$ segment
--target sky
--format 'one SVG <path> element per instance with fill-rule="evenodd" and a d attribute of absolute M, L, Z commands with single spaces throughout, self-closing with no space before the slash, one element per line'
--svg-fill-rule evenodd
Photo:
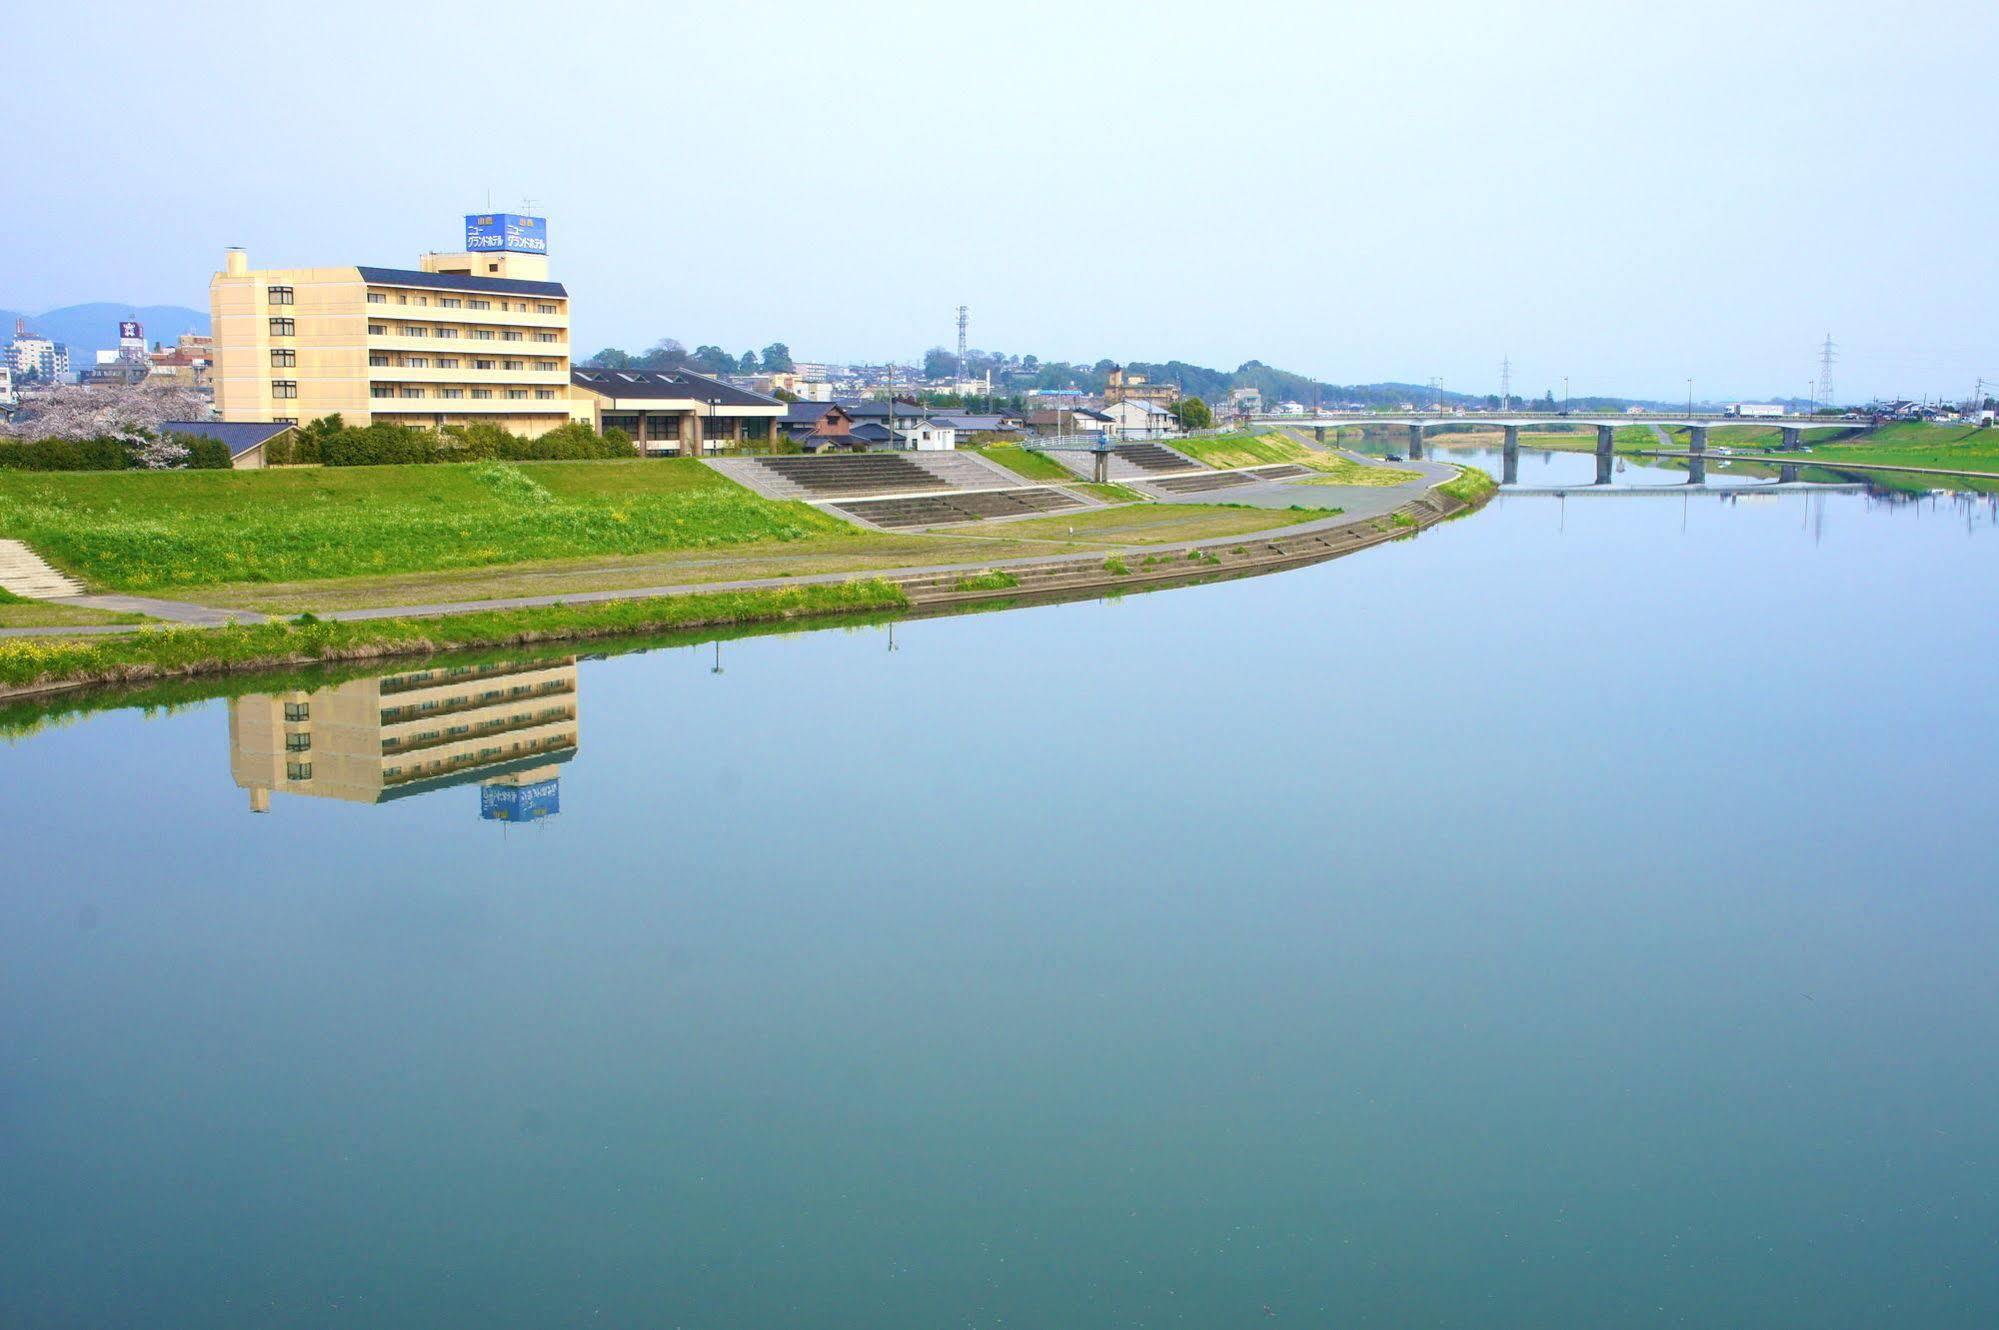
<path fill-rule="evenodd" d="M 207 278 L 233 243 L 257 266 L 412 265 L 421 251 L 461 248 L 463 213 L 527 201 L 548 217 L 552 271 L 570 290 L 577 347 L 640 349 L 665 336 L 742 351 L 782 339 L 801 360 L 909 358 L 955 339 L 955 307 L 970 305 L 972 346 L 1051 359 L 1184 360 L 1228 368 L 1252 358 L 1338 382 L 1408 381 L 1492 393 L 1509 358 L 1513 391 L 1685 398 L 1805 395 L 1827 333 L 1838 342 L 1837 397 L 1969 395 L 1978 376 L 1999 381 L 1999 173 L 1992 168 L 1999 7 L 1989 3 L 1456 3 L 1005 4 L 667 3 L 292 6 L 188 1 L 12 12 L 1 35 L 0 122 L 9 124 L 0 307 L 32 311 L 93 300 L 206 305 Z"/>

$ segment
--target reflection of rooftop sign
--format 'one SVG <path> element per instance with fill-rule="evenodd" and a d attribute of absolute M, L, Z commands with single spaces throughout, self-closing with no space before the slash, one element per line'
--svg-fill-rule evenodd
<path fill-rule="evenodd" d="M 518 214 L 490 213 L 465 216 L 465 247 L 468 252 L 502 251 L 544 255 L 548 252 L 546 219 Z"/>
<path fill-rule="evenodd" d="M 480 815 L 482 819 L 507 822 L 531 821 L 560 813 L 559 777 L 527 785 L 481 785 Z"/>

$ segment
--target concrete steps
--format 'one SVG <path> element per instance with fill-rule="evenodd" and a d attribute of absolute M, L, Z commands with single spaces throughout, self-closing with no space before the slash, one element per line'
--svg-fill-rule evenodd
<path fill-rule="evenodd" d="M 1029 483 L 1017 474 L 973 452 L 941 451 L 914 451 L 900 455 L 926 471 L 946 487 L 966 490 L 1014 489 Z"/>
<path fill-rule="evenodd" d="M 0 539 L 0 588 L 27 599 L 45 600 L 84 594 L 83 585 L 52 567 L 25 544 L 17 540 Z"/>
<path fill-rule="evenodd" d="M 1059 488 L 1041 486 L 849 501 L 827 505 L 831 510 L 886 530 L 940 525 L 1077 510 L 1087 505 Z"/>

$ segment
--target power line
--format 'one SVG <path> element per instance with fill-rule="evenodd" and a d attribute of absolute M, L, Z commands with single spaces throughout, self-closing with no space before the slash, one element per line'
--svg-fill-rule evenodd
<path fill-rule="evenodd" d="M 1828 331 L 1821 348 L 1820 361 L 1820 372 L 1817 395 L 1820 402 L 1829 407 L 1833 404 L 1833 382 L 1832 367 L 1837 357 L 1835 343 L 1832 336 Z"/>

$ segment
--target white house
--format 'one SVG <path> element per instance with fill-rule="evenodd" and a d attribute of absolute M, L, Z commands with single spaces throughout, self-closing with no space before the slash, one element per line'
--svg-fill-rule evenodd
<path fill-rule="evenodd" d="M 946 451 L 956 449 L 957 429 L 948 421 L 938 418 L 918 418 L 906 426 L 898 423 L 896 431 L 899 437 L 897 448 L 923 451 L 941 450 Z"/>
<path fill-rule="evenodd" d="M 1127 400 L 1105 405 L 1100 412 L 1108 420 L 1107 433 L 1122 441 L 1171 437 L 1180 433 L 1177 419 L 1168 411 L 1154 402 Z"/>

